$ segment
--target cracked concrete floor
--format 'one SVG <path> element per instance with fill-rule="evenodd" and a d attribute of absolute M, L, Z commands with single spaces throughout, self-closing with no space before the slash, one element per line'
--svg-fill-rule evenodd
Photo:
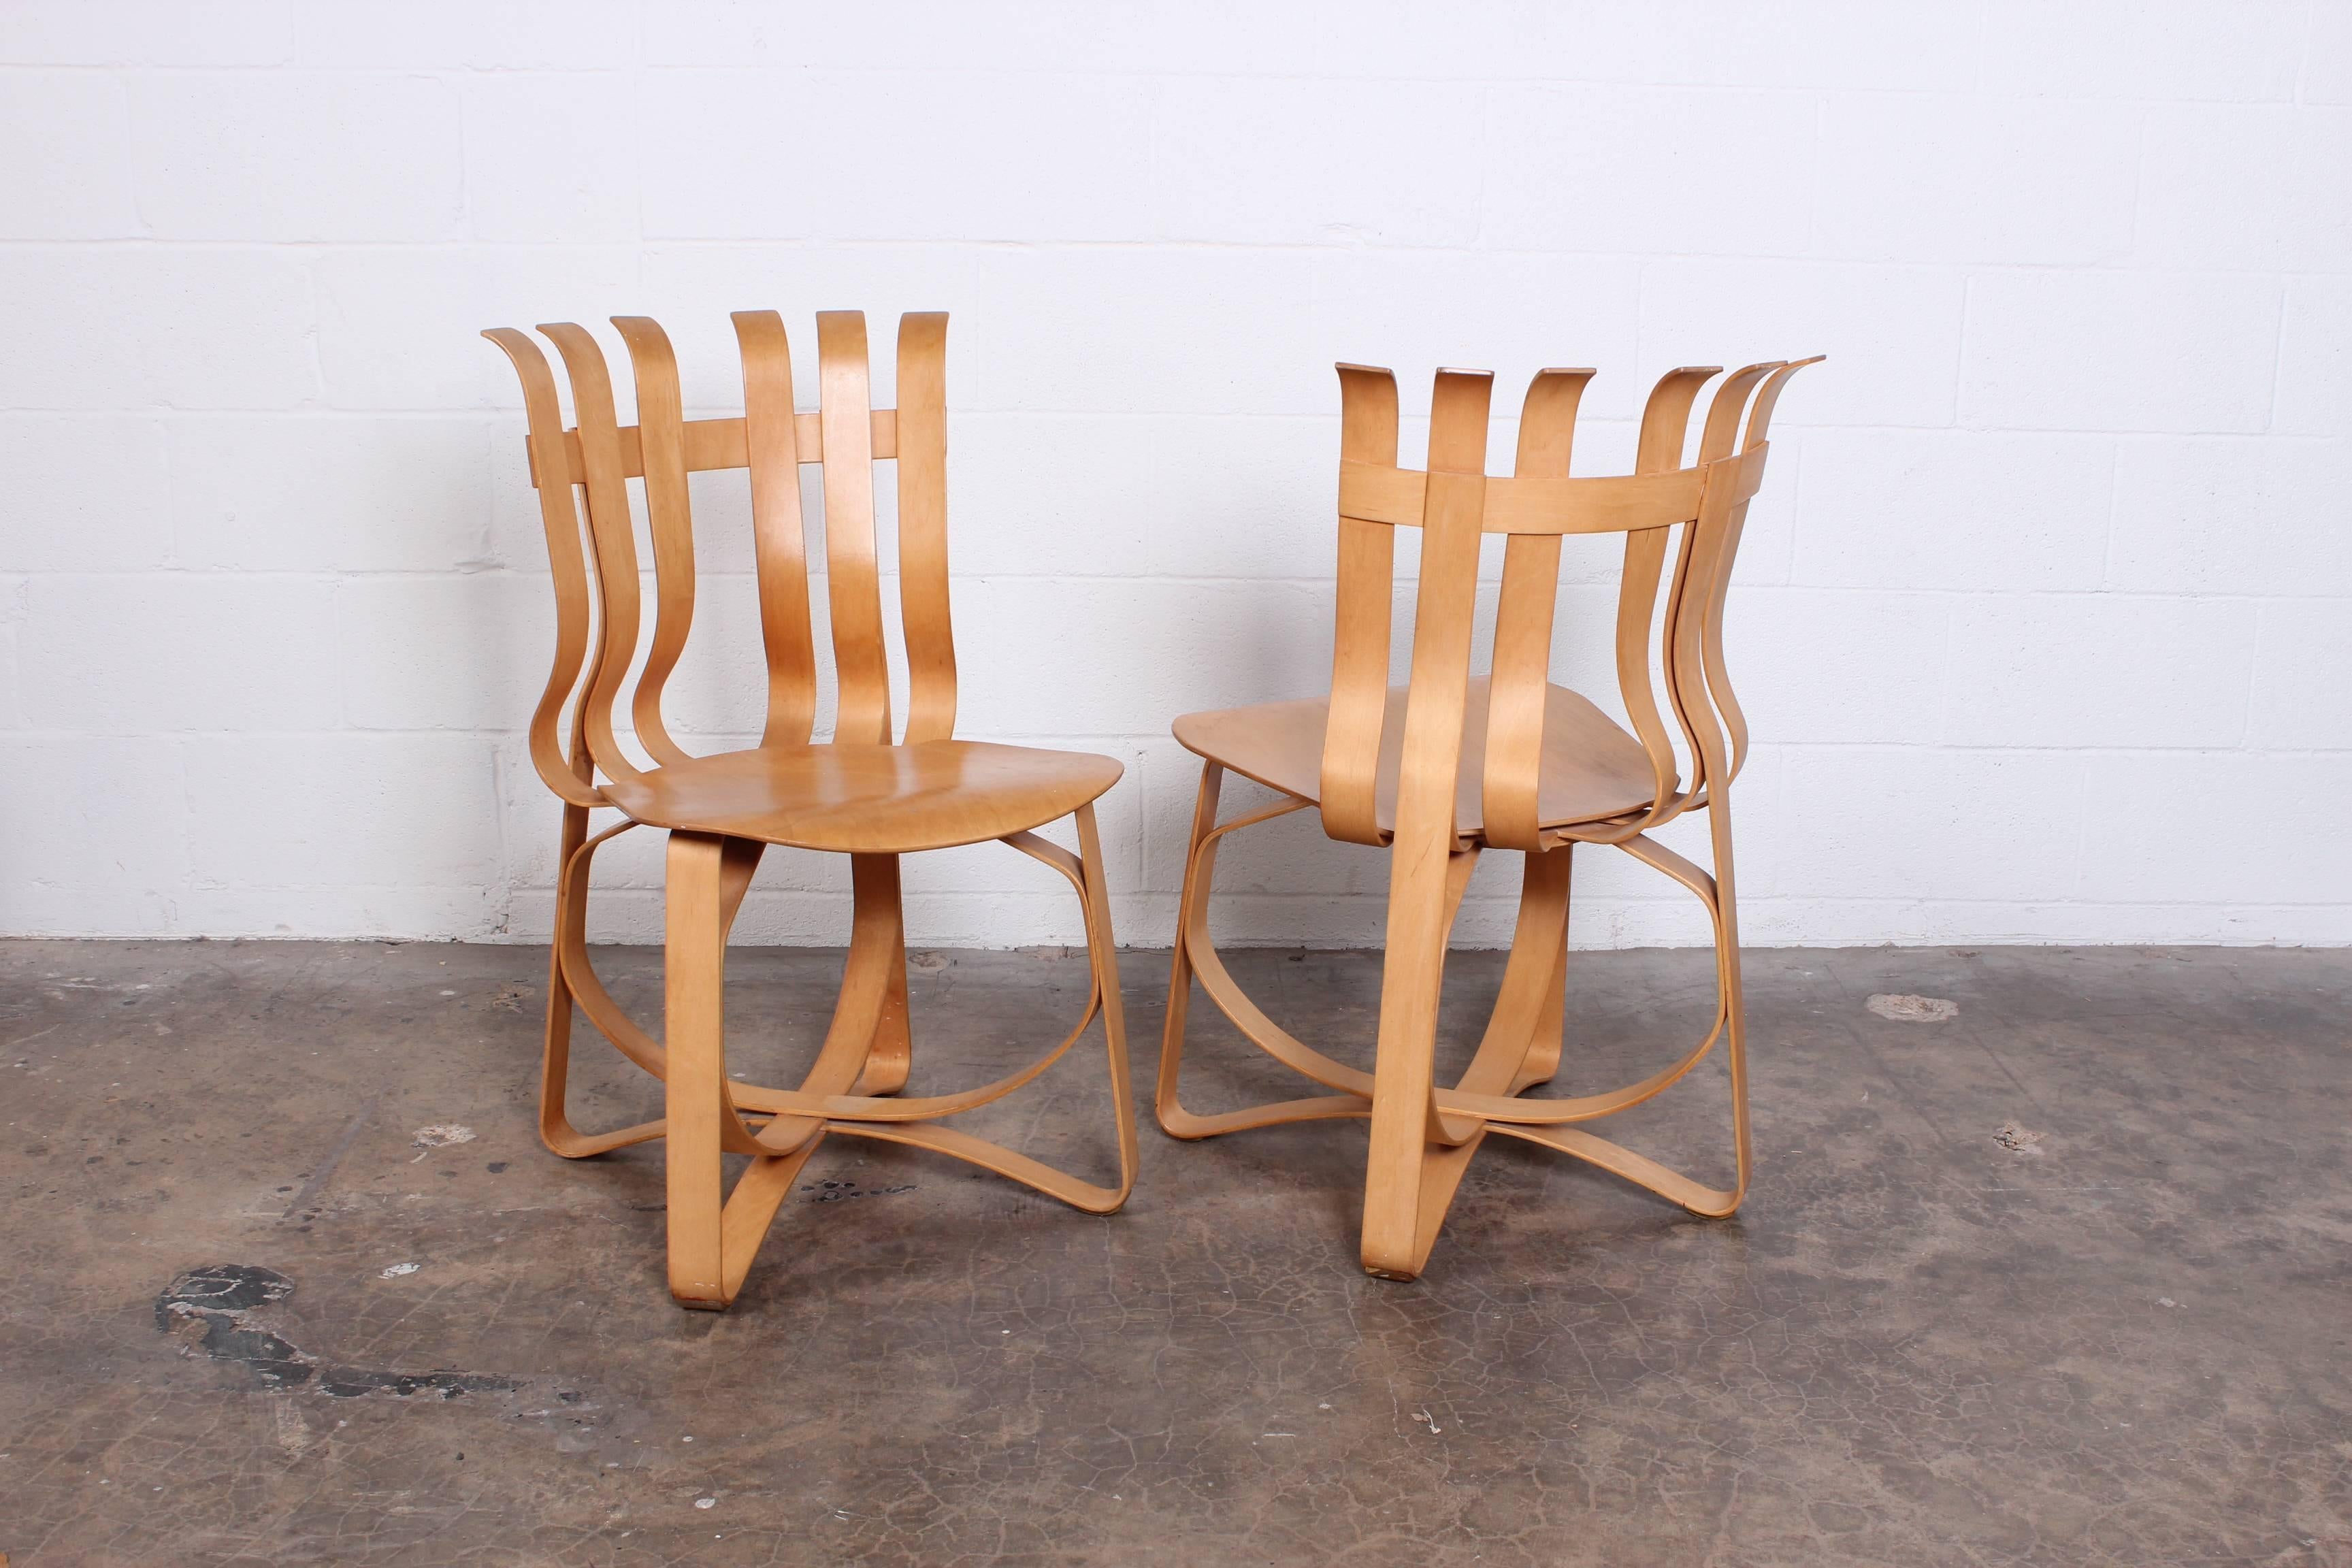
<path fill-rule="evenodd" d="M 0 1546 L 15 1565 L 210 1563 L 2352 1564 L 2352 1184 L 2347 1184 L 2351 952 L 2226 951 L 1784 951 L 1750 956 L 1759 1177 L 1737 1220 L 1705 1223 L 1569 1159 L 1496 1141 L 1481 1152 L 1423 1281 L 1371 1281 L 1353 1262 L 1362 1124 L 1328 1122 L 1180 1146 L 1144 1122 L 1142 1184 L 1123 1215 L 1090 1218 L 924 1153 L 836 1138 L 814 1158 L 730 1313 L 685 1313 L 664 1293 L 659 1147 L 567 1164 L 536 1143 L 531 1112 L 544 952 L 515 946 L 0 943 Z M 920 954 L 913 975 L 919 1084 L 971 1083 L 1058 1030 L 1085 978 L 1068 955 Z M 1565 1092 L 1630 1077 L 1703 1023 L 1709 996 L 1700 953 L 1577 954 Z M 814 1049 L 838 954 L 743 949 L 730 968 L 739 1064 L 778 1076 Z M 1238 953 L 1240 977 L 1301 1036 L 1367 1055 L 1378 972 L 1366 953 Z M 1111 1167 L 1099 1047 L 1076 1055 L 974 1128 L 1096 1173 Z M 1719 1175 L 1723 1081 L 1716 1066 L 1620 1123 L 1630 1142 Z M 1198 1005 L 1186 1099 L 1204 1110 L 1286 1090 L 1285 1077 Z M 574 1091 L 583 1126 L 656 1114 L 654 1088 L 591 1036 Z M 1459 1062 L 1499 974 L 1498 954 L 1455 955 L 1444 1047 Z M 1139 1085 L 1154 1063 L 1165 954 L 1135 952 L 1126 967 Z M 612 949 L 602 960 L 641 1016 L 658 1005 L 658 954 Z M 1956 1019 L 1917 1024 L 1865 1010 L 1878 992 L 1952 999 Z"/>

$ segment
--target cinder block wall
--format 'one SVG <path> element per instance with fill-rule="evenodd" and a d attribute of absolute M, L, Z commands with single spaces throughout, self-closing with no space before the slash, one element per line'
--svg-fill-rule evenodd
<path fill-rule="evenodd" d="M 815 309 L 867 309 L 887 393 L 888 326 L 904 309 L 951 310 L 952 520 L 967 734 L 1101 749 L 1129 764 L 1106 816 L 1125 939 L 1168 939 L 1194 769 L 1165 735 L 1178 711 L 1318 689 L 1328 656 L 1337 359 L 1390 363 L 1422 406 L 1437 363 L 1494 367 L 1509 407 L 1538 365 L 1595 364 L 1588 471 L 1623 461 L 1646 384 L 1667 366 L 1828 353 L 1790 389 L 1731 606 L 1732 653 L 1760 744 L 1738 792 L 1746 932 L 1754 942 L 2338 942 L 2352 937 L 2352 8 L 2320 3 L 1233 5 L 215 4 L 15 0 L 0 9 L 0 931 L 55 935 L 543 936 L 556 814 L 519 745 L 549 642 L 548 594 L 509 373 L 478 328 L 647 311 L 673 326 L 700 411 L 737 400 L 726 311 L 772 305 L 810 342 Z M 1240 940 L 1375 942 L 1382 864 L 1295 819 L 1230 853 L 1224 926 Z M 675 721 L 701 744 L 740 743 L 758 725 L 745 506 L 731 484 L 697 480 L 711 585 Z M 918 941 L 1003 945 L 1076 939 L 1075 913 L 1034 865 L 994 847 L 928 858 L 909 872 Z M 1580 870 L 1580 942 L 1695 941 L 1703 927 L 1666 885 L 1604 850 Z M 780 853 L 745 914 L 745 940 L 832 942 L 845 929 L 841 868 Z M 1562 593 L 1562 677 L 1601 691 L 1612 560 L 1574 553 Z M 658 931 L 657 860 L 616 846 L 600 930 L 641 940 Z M 1496 855 L 1473 892 L 1462 939 L 1501 941 L 1516 857 Z"/>

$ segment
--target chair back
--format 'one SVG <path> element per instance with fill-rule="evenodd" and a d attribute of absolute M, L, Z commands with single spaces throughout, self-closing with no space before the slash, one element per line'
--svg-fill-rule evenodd
<path fill-rule="evenodd" d="M 957 692 L 946 552 L 944 313 L 907 313 L 899 323 L 896 409 L 872 409 L 865 315 L 850 310 L 817 314 L 820 401 L 815 413 L 795 411 L 787 331 L 773 310 L 732 315 L 741 353 L 745 413 L 740 417 L 685 420 L 677 360 L 667 333 L 649 317 L 613 317 L 631 357 L 638 424 L 620 427 L 606 360 L 591 334 L 572 322 L 541 325 L 567 367 L 574 424 L 564 425 L 549 362 L 530 335 L 506 327 L 483 332 L 510 358 L 523 385 L 531 478 L 539 497 L 557 599 L 557 657 L 529 731 L 533 763 L 552 791 L 575 805 L 604 805 L 595 774 L 619 781 L 645 773 L 619 745 L 614 724 L 642 637 L 640 569 L 627 479 L 641 479 L 656 591 L 650 644 L 626 701 L 631 725 L 657 766 L 688 760 L 665 727 L 661 696 L 688 639 L 697 591 L 688 473 L 740 468 L 749 477 L 768 700 L 762 744 L 809 743 L 819 702 L 799 468 L 821 464 L 826 584 L 835 679 L 835 742 L 889 743 L 894 737 L 874 511 L 875 462 L 895 458 L 903 650 L 910 682 L 905 742 L 950 738 Z M 560 733 L 566 703 L 573 708 L 569 742 Z"/>
<path fill-rule="evenodd" d="M 1398 395 L 1389 370 L 1343 364 L 1338 601 L 1333 680 L 1321 768 L 1321 812 L 1328 835 L 1348 842 L 1383 844 L 1375 809 L 1388 705 L 1395 530 L 1423 530 L 1392 841 L 1423 855 L 1454 848 L 1456 789 L 1470 687 L 1481 538 L 1507 535 L 1487 693 L 1482 802 L 1485 843 L 1500 847 L 1547 850 L 1572 835 L 1539 821 L 1538 787 L 1562 536 L 1622 532 L 1626 537 L 1614 640 L 1620 698 L 1655 776 L 1648 807 L 1604 826 L 1576 825 L 1572 837 L 1622 842 L 1717 793 L 1745 761 L 1748 731 L 1728 679 L 1721 641 L 1725 595 L 1748 503 L 1762 481 L 1771 413 L 1786 380 L 1809 361 L 1752 364 L 1725 380 L 1712 400 L 1694 465 L 1680 466 L 1696 394 L 1720 367 L 1678 368 L 1659 380 L 1643 412 L 1633 476 L 1570 478 L 1577 405 L 1593 371 L 1549 369 L 1538 374 L 1525 398 L 1513 474 L 1491 479 L 1485 473 L 1492 374 L 1446 369 L 1436 374 L 1426 471 L 1397 465 Z M 1689 759 L 1686 783 L 1663 713 L 1671 711 Z"/>

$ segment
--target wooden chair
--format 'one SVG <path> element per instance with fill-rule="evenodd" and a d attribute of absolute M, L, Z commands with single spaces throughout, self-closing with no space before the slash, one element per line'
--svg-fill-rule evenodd
<path fill-rule="evenodd" d="M 639 425 L 618 427 L 607 364 L 591 334 L 571 323 L 541 326 L 567 365 L 576 427 L 564 427 L 548 362 L 530 336 L 509 328 L 486 331 L 519 372 L 558 609 L 555 664 L 529 730 L 539 774 L 564 804 L 540 1114 L 547 1146 L 571 1159 L 667 1136 L 669 1288 L 682 1305 L 717 1310 L 730 1302 L 793 1179 L 827 1132 L 933 1149 L 1003 1174 L 1093 1214 L 1120 1208 L 1136 1176 L 1136 1141 L 1110 917 L 1092 803 L 1122 775 L 1112 758 L 952 740 L 957 698 L 946 551 L 944 314 L 907 314 L 898 342 L 898 409 L 870 410 L 866 323 L 858 311 L 818 315 L 819 411 L 796 413 L 786 331 L 773 311 L 734 314 L 746 388 L 743 417 L 685 421 L 676 358 L 662 328 L 646 317 L 614 318 L 633 361 Z M 1051 1051 L 1011 1076 L 961 1092 L 902 1098 L 911 1062 L 898 856 L 998 839 L 1066 877 L 1082 902 L 1091 964 L 1091 993 L 1078 1026 Z M 849 855 L 855 895 L 850 952 L 839 1001 L 814 1065 L 796 1089 L 731 1081 L 723 1040 L 722 973 L 726 936 L 769 844 Z M 698 758 L 677 745 L 664 724 L 662 693 L 686 644 L 697 592 L 688 473 L 748 469 L 769 700 L 759 747 Z M 1066 1054 L 1099 1012 L 1105 1023 L 1119 1167 L 1117 1185 L 1096 1185 L 941 1123 L 1018 1089 Z M 625 1015 L 595 974 L 585 945 L 590 869 L 598 847 L 639 826 L 667 829 L 666 1047 Z M 625 1056 L 666 1083 L 664 1120 L 590 1135 L 571 1125 L 564 1098 L 574 1002 Z M 822 464 L 826 581 L 838 703 L 830 740 L 812 744 L 818 686 L 801 511 L 800 466 Z M 895 744 L 874 521 L 875 461 L 897 460 L 899 580 L 910 710 Z M 640 576 L 626 480 L 642 478 L 656 587 L 651 637 L 626 708 L 650 767 L 624 750 L 614 726 L 640 640 Z M 1076 818 L 1076 856 L 1033 831 L 1066 815 Z M 751 1157 L 723 1202 L 722 1154 Z M 589 812 L 609 805 L 622 820 L 591 837 Z M 574 489 L 584 493 L 590 549 L 584 554 Z"/>
<path fill-rule="evenodd" d="M 1648 398 L 1632 477 L 1569 478 L 1576 412 L 1590 370 L 1541 371 L 1527 393 L 1513 476 L 1485 476 L 1491 374 L 1442 370 L 1436 376 L 1426 474 L 1397 467 L 1398 393 L 1390 371 L 1343 364 L 1335 673 L 1329 698 L 1192 714 L 1175 721 L 1175 737 L 1205 760 L 1192 824 L 1156 1100 L 1161 1126 L 1187 1140 L 1303 1120 L 1369 1117 L 1371 1124 L 1360 1258 L 1372 1275 L 1408 1279 L 1421 1272 L 1469 1160 L 1488 1131 L 1531 1141 L 1599 1164 L 1704 1215 L 1728 1215 L 1743 1198 L 1751 1163 L 1728 795 L 1748 742 L 1721 648 L 1725 593 L 1749 499 L 1762 481 L 1772 406 L 1802 363 L 1753 364 L 1726 380 L 1712 402 L 1695 465 L 1680 467 L 1693 401 L 1717 368 L 1672 371 Z M 1329 838 L 1391 849 L 1390 891 L 1376 1063 L 1370 1074 L 1344 1065 L 1286 1033 L 1237 986 L 1212 944 L 1207 915 L 1217 849 L 1228 834 L 1313 805 Z M 1713 920 L 1719 999 L 1706 1037 L 1663 1070 L 1615 1092 L 1533 1100 L 1519 1096 L 1554 1076 L 1562 1047 L 1570 857 L 1577 843 L 1612 844 L 1692 890 Z M 1526 852 L 1517 923 L 1498 999 L 1471 1065 L 1450 1090 L 1433 1083 L 1434 1035 L 1447 938 L 1474 864 L 1487 847 Z M 1626 536 L 1614 654 L 1630 735 L 1584 698 L 1548 680 L 1562 535 L 1622 532 Z M 1728 1048 L 1736 1178 L 1727 1190 L 1704 1185 L 1579 1126 L 1652 1099 L 1694 1068 L 1721 1037 Z M 1180 1058 L 1194 975 L 1211 998 L 1253 1042 L 1328 1092 L 1211 1116 L 1189 1112 L 1179 1100 Z M 1401 526 L 1423 531 L 1408 687 L 1389 688 L 1394 534 Z M 1507 535 L 1489 679 L 1471 676 L 1481 536 Z M 1709 814 L 1714 875 L 1648 837 L 1651 830 L 1696 808 Z M 1276 804 L 1219 824 L 1219 784 L 1228 768 L 1280 793 Z M 1652 680 L 1654 662 L 1689 762 L 1686 783 Z M 1654 660 L 1652 632 L 1662 583 L 1666 598 Z"/>

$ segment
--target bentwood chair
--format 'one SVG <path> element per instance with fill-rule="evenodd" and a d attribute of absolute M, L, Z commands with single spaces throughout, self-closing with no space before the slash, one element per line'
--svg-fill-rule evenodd
<path fill-rule="evenodd" d="M 1490 1131 L 1589 1160 L 1706 1216 L 1729 1215 L 1741 1202 L 1752 1167 L 1728 791 L 1748 746 L 1721 647 L 1726 590 L 1749 500 L 1761 485 L 1772 406 L 1802 362 L 1750 365 L 1726 380 L 1711 403 L 1695 465 L 1680 467 L 1691 407 L 1714 368 L 1672 371 L 1648 398 L 1632 477 L 1569 478 L 1575 416 L 1591 370 L 1543 370 L 1528 391 L 1512 477 L 1485 476 L 1491 374 L 1437 373 L 1426 473 L 1398 467 L 1398 395 L 1390 371 L 1343 364 L 1336 654 L 1329 698 L 1185 715 L 1173 733 L 1204 761 L 1190 844 L 1156 1099 L 1164 1130 L 1185 1140 L 1310 1119 L 1370 1119 L 1360 1260 L 1372 1275 L 1408 1279 L 1421 1273 L 1469 1160 Z M 1208 916 L 1218 846 L 1228 834 L 1314 805 L 1330 839 L 1390 849 L 1390 894 L 1375 1067 L 1367 1074 L 1293 1037 L 1238 987 L 1212 944 Z M 1557 1072 L 1562 1049 L 1570 856 L 1578 843 L 1614 845 L 1696 893 L 1712 920 L 1718 994 L 1711 1028 L 1695 1048 L 1628 1088 L 1572 1098 L 1521 1098 Z M 1447 940 L 1474 863 L 1491 847 L 1526 853 L 1517 929 L 1497 999 L 1471 1065 L 1451 1089 L 1433 1081 L 1434 1037 Z M 1728 1189 L 1711 1188 L 1579 1126 L 1653 1099 L 1697 1066 L 1719 1037 L 1727 1046 L 1736 1175 Z M 1548 679 L 1563 535 L 1625 534 L 1614 655 L 1629 734 L 1587 699 Z M 1212 1001 L 1256 1045 L 1327 1092 L 1218 1114 L 1193 1114 L 1178 1099 L 1190 984 L 1196 974 Z M 1408 687 L 1389 687 L 1394 541 L 1403 526 L 1423 531 Z M 1471 677 L 1481 538 L 1507 536 L 1489 679 Z M 1700 808 L 1709 815 L 1713 875 L 1651 838 L 1650 830 Z M 1228 769 L 1279 792 L 1277 803 L 1220 824 L 1219 785 Z M 1687 757 L 1687 781 L 1656 695 L 1661 684 Z"/>
<path fill-rule="evenodd" d="M 866 322 L 858 311 L 818 314 L 819 410 L 796 413 L 786 331 L 774 311 L 734 314 L 743 368 L 744 416 L 685 421 L 675 353 L 662 328 L 646 317 L 614 318 L 633 363 L 638 425 L 619 427 L 606 363 L 592 335 L 572 323 L 541 326 L 568 368 L 575 426 L 565 428 L 548 362 L 530 337 L 509 328 L 487 331 L 519 372 L 558 609 L 555 664 L 529 730 L 540 776 L 565 804 L 540 1110 L 542 1139 L 571 1159 L 666 1136 L 668 1284 L 679 1303 L 718 1310 L 732 1300 L 793 1178 L 829 1132 L 899 1142 L 967 1160 L 1094 1214 L 1119 1209 L 1135 1181 L 1136 1142 L 1111 925 L 1093 805 L 1122 774 L 1109 757 L 952 740 L 957 698 L 946 547 L 944 314 L 907 314 L 899 324 L 896 411 L 870 409 Z M 912 1063 L 898 857 L 992 838 L 1055 868 L 1080 897 L 1091 963 L 1091 993 L 1076 1029 L 1040 1058 L 997 1081 L 956 1092 L 901 1097 Z M 721 984 L 726 937 L 768 845 L 848 854 L 855 894 L 850 951 L 839 1001 L 812 1068 L 795 1089 L 738 1083 L 727 1070 Z M 757 748 L 693 757 L 667 731 L 662 694 L 688 638 L 698 588 L 688 475 L 713 469 L 747 469 L 767 676 L 766 730 Z M 1119 1170 L 1117 1185 L 1096 1185 L 942 1123 L 1020 1089 L 1066 1054 L 1099 1012 L 1104 1021 Z M 665 1040 L 659 1043 L 618 1006 L 592 967 L 585 941 L 590 871 L 598 847 L 639 826 L 667 830 Z M 666 1084 L 664 1120 L 590 1135 L 571 1125 L 565 1091 L 574 1002 L 622 1053 Z M 818 689 L 799 483 L 803 464 L 821 464 L 826 578 L 837 703 L 830 739 L 813 742 Z M 875 462 L 896 458 L 898 572 L 909 710 L 895 742 L 874 519 Z M 656 593 L 651 637 L 626 706 L 648 767 L 622 747 L 614 721 L 640 642 L 640 579 L 627 480 L 642 479 Z M 1034 831 L 1064 816 L 1076 817 L 1076 856 Z M 751 1157 L 723 1201 L 722 1155 Z M 591 837 L 590 811 L 614 807 L 621 821 Z M 585 494 L 586 553 L 575 492 Z"/>

